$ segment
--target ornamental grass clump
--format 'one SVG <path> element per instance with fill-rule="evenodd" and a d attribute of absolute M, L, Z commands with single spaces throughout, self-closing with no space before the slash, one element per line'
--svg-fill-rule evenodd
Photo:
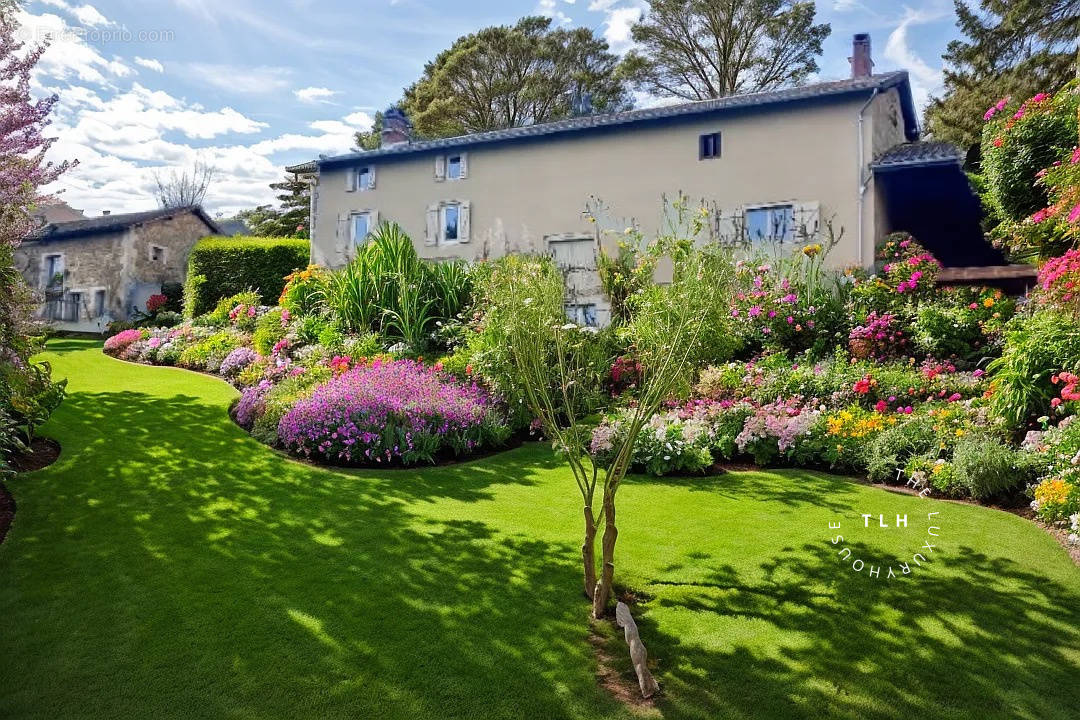
<path fill-rule="evenodd" d="M 354 368 L 318 387 L 310 396 L 299 401 L 281 418 L 277 436 L 284 447 L 297 455 L 350 465 L 375 463 L 409 465 L 433 461 L 445 453 L 460 455 L 505 442 L 509 433 L 493 398 L 476 384 L 466 385 L 451 382 L 437 371 L 410 360 L 384 362 L 376 359 L 372 364 Z"/>

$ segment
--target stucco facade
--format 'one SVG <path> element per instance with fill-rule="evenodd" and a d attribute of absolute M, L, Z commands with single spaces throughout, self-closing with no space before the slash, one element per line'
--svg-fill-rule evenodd
<path fill-rule="evenodd" d="M 597 227 L 621 228 L 634 224 L 649 238 L 664 224 L 662 196 L 673 197 L 682 192 L 693 201 L 703 200 L 717 210 L 710 223 L 714 238 L 722 240 L 743 232 L 748 211 L 765 206 L 785 207 L 797 226 L 818 237 L 826 221 L 843 234 L 829 261 L 836 266 L 869 266 L 880 230 L 870 160 L 910 135 L 910 121 L 905 122 L 901 92 L 910 94 L 905 81 L 889 87 L 623 125 L 470 145 L 467 138 L 449 146 L 379 155 L 378 151 L 320 163 L 312 206 L 312 261 L 334 268 L 347 263 L 362 242 L 355 234 L 384 221 L 398 222 L 413 239 L 419 254 L 428 259 L 496 257 L 510 252 L 559 254 L 559 243 L 577 239 L 593 248 L 603 239 Z M 447 205 L 456 208 L 458 238 L 447 242 L 441 229 Z M 597 283 L 581 279 L 577 290 L 605 314 Z M 608 209 L 599 223 L 592 224 L 584 211 L 594 196 Z M 702 137 L 719 133 L 719 157 L 702 157 Z M 357 215 L 363 215 L 359 231 L 354 224 Z"/>
<path fill-rule="evenodd" d="M 163 282 L 184 282 L 188 255 L 196 241 L 217 231 L 217 227 L 200 210 L 184 209 L 96 218 L 47 226 L 42 234 L 26 241 L 15 251 L 17 266 L 27 282 L 44 300 L 39 315 L 62 330 L 100 332 L 109 321 L 129 319 L 135 310 L 145 310 L 146 299 L 160 291 Z"/>

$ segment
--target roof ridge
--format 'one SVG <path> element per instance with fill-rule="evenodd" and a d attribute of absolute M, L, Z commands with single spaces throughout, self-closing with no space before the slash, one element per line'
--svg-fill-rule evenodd
<path fill-rule="evenodd" d="M 371 158 L 398 156 L 438 149 L 517 139 L 548 136 L 562 133 L 609 127 L 617 127 L 643 121 L 671 118 L 727 109 L 751 108 L 785 102 L 811 99 L 853 92 L 887 89 L 908 82 L 908 71 L 900 70 L 863 77 L 824 81 L 807 85 L 643 108 L 637 108 L 614 113 L 567 118 L 545 123 L 479 132 L 451 137 L 417 141 L 385 148 L 352 152 L 337 156 L 321 157 L 316 161 L 319 166 L 340 163 L 344 164 Z M 904 107 L 906 125 L 909 136 L 917 134 L 917 120 L 909 91 L 902 101 L 911 107 Z"/>

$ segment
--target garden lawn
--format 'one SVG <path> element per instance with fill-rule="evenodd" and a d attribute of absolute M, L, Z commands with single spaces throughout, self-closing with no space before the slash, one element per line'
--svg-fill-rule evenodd
<path fill-rule="evenodd" d="M 293 462 L 252 440 L 226 417 L 235 390 L 219 380 L 178 370 L 126 364 L 101 355 L 100 344 L 61 339 L 45 356 L 70 383 L 68 398 L 44 430 L 64 445 L 56 466 L 8 482 L 18 504 L 14 526 L 0 549 L 0 715 L 6 718 L 616 718 L 632 714 L 600 688 L 579 577 L 580 509 L 574 482 L 545 445 L 533 444 L 468 464 L 412 471 L 332 471 Z M 740 472 L 707 479 L 633 479 L 620 491 L 617 581 L 640 597 L 635 611 L 664 693 L 651 714 L 674 718 L 1073 718 L 1080 702 L 1080 572 L 1051 537 L 1023 519 L 992 510 L 895 494 L 817 472 Z M 929 512 L 940 535 L 927 562 L 900 579 L 873 578 L 839 560 L 828 523 L 837 521 L 856 557 L 900 570 L 926 539 Z M 908 514 L 909 528 L 863 528 L 862 513 L 885 515 Z M 619 671 L 628 673 L 624 644 L 605 626 Z"/>

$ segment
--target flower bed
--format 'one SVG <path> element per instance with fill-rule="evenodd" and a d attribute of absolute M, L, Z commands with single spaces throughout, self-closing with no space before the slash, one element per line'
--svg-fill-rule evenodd
<path fill-rule="evenodd" d="M 381 464 L 431 462 L 446 452 L 458 456 L 506 442 L 508 431 L 489 395 L 474 384 L 467 386 L 450 381 L 433 369 L 411 360 L 383 361 L 377 359 L 370 364 L 358 366 L 319 386 L 307 397 L 298 401 L 280 420 L 278 434 L 283 447 L 298 455 L 346 464 L 369 463 Z"/>
<path fill-rule="evenodd" d="M 104 351 L 123 360 L 181 367 L 219 375 L 243 391 L 232 411 L 234 419 L 261 441 L 306 458 L 345 465 L 411 465 L 464 455 L 504 445 L 511 431 L 498 400 L 472 382 L 465 384 L 420 362 L 384 355 L 378 342 L 369 335 L 344 336 L 324 319 L 313 315 L 292 317 L 287 310 L 258 306 L 249 292 L 224 300 L 208 315 L 175 328 L 147 328 L 126 330 L 106 340 Z"/>

